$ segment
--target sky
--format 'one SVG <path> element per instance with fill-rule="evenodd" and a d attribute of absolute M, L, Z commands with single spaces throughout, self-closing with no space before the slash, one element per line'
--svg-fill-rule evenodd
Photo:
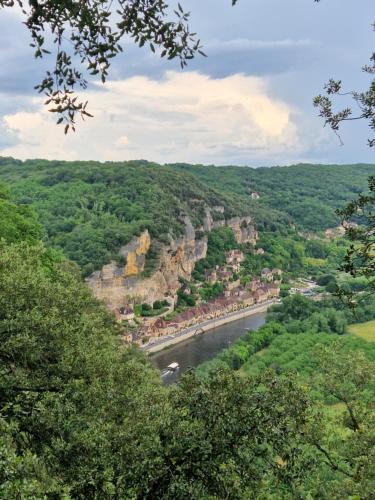
<path fill-rule="evenodd" d="M 184 162 L 223 165 L 266 166 L 299 163 L 346 163 L 373 162 L 374 151 L 365 144 L 371 132 L 363 122 L 345 124 L 341 133 L 343 145 L 329 129 L 325 128 L 312 104 L 313 97 L 321 92 L 330 77 L 342 79 L 346 90 L 365 89 L 370 79 L 360 69 L 367 63 L 375 43 L 373 0 L 361 0 L 360 5 L 352 0 L 322 0 L 318 4 L 310 0 L 240 0 L 234 8 L 229 0 L 185 0 L 180 2 L 191 14 L 190 28 L 198 33 L 208 57 L 197 57 L 182 71 L 176 61 L 165 61 L 148 51 L 125 42 L 124 53 L 114 60 L 109 79 L 105 86 L 93 80 L 83 96 L 89 100 L 88 109 L 95 117 L 77 125 L 77 132 L 64 136 L 62 128 L 55 125 L 55 117 L 49 113 L 34 88 L 54 61 L 34 61 L 26 28 L 22 24 L 20 14 L 13 9 L 0 9 L 0 156 L 11 156 L 22 159 L 31 158 L 114 161 L 144 159 L 161 163 Z"/>

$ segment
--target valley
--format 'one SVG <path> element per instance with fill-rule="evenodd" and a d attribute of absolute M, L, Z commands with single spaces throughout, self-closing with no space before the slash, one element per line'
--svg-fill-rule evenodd
<path fill-rule="evenodd" d="M 250 491 L 250 497 L 285 498 L 333 498 L 373 491 L 371 448 L 375 351 L 372 340 L 375 300 L 367 291 L 372 275 L 353 276 L 342 265 L 352 247 L 347 231 L 357 234 L 362 229 L 360 217 L 341 225 L 338 214 L 325 218 L 325 207 L 341 209 L 366 185 L 366 177 L 375 166 L 291 166 L 273 172 L 236 167 L 162 166 L 145 162 L 118 163 L 21 161 L 0 158 L 0 231 L 1 439 L 10 464 L 37 460 L 31 484 L 45 492 L 73 491 L 71 498 L 110 497 L 108 487 L 121 498 L 150 498 L 150 488 L 158 492 L 151 498 L 165 498 L 164 489 L 181 492 L 193 485 L 200 493 L 193 498 L 223 497 L 223 489 L 212 484 L 213 475 L 227 487 L 231 482 L 225 472 L 227 466 L 238 487 L 235 499 Z M 312 173 L 317 167 L 326 184 L 317 201 L 310 201 L 317 188 Z M 272 202 L 287 195 L 289 203 L 283 207 Z M 99 477 L 104 469 L 109 486 L 102 487 Z M 259 479 L 247 480 L 249 467 Z M 28 438 L 19 442 L 20 431 Z"/>

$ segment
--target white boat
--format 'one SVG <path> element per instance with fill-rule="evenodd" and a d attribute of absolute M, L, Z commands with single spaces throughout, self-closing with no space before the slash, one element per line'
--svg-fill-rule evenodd
<path fill-rule="evenodd" d="M 179 364 L 177 362 L 173 362 L 169 365 L 168 365 L 167 369 L 170 371 L 177 371 L 179 368 Z"/>

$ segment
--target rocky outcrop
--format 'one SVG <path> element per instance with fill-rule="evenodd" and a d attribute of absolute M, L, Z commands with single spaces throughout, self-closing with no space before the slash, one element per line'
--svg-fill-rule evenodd
<path fill-rule="evenodd" d="M 248 243 L 255 245 L 259 237 L 257 232 L 254 227 L 251 223 L 251 217 L 236 217 L 230 219 L 226 221 L 226 225 L 230 227 L 233 230 L 237 243 L 241 244 Z"/>
<path fill-rule="evenodd" d="M 114 261 L 104 266 L 101 271 L 94 272 L 87 280 L 96 297 L 103 301 L 112 309 L 118 308 L 131 303 L 152 303 L 157 300 L 168 298 L 173 301 L 180 286 L 179 277 L 190 278 L 196 262 L 207 255 L 207 236 L 196 239 L 196 232 L 189 218 L 184 217 L 185 231 L 184 236 L 178 239 L 171 239 L 169 245 L 158 244 L 159 262 L 156 271 L 149 277 L 145 278 L 141 276 L 145 266 L 146 256 L 151 246 L 151 239 L 147 229 L 138 237 L 133 238 L 130 243 L 120 249 L 119 254 L 126 262 L 123 266 Z M 258 236 L 256 231 L 252 225 L 250 217 L 237 217 L 226 220 L 214 221 L 211 210 L 207 207 L 203 227 L 198 229 L 207 231 L 226 225 L 232 228 L 238 243 L 250 243 L 255 244 Z M 221 207 L 215 207 L 217 212 L 222 213 Z"/>
<path fill-rule="evenodd" d="M 145 263 L 146 255 L 151 245 L 151 239 L 148 230 L 145 230 L 139 237 L 133 238 L 129 244 L 120 248 L 119 254 L 127 261 L 124 268 L 123 275 L 125 278 L 137 275 L 143 271 Z"/>
<path fill-rule="evenodd" d="M 224 213 L 224 207 L 217 206 L 212 208 L 206 207 L 205 212 L 205 216 L 203 225 L 200 229 L 208 232 L 226 225 L 233 230 L 237 243 L 241 244 L 248 243 L 255 245 L 259 237 L 257 232 L 252 224 L 251 225 L 252 220 L 250 216 L 229 218 L 231 219 L 214 220 L 213 211 L 222 214 Z"/>
<path fill-rule="evenodd" d="M 190 278 L 196 262 L 206 256 L 207 250 L 207 237 L 196 240 L 194 227 L 189 219 L 185 217 L 185 234 L 182 238 L 171 240 L 170 245 L 159 245 L 159 265 L 155 272 L 148 278 L 142 278 L 140 274 L 144 268 L 144 260 L 151 243 L 148 232 L 144 232 L 141 236 L 132 240 L 130 244 L 121 250 L 121 255 L 126 257 L 126 263 L 124 267 L 120 266 L 114 261 L 107 265 L 87 278 L 87 282 L 93 290 L 96 297 L 103 301 L 111 308 L 117 308 L 130 303 L 147 303 L 151 304 L 156 300 L 161 300 L 169 297 L 173 301 L 177 291 L 180 286 L 179 277 Z"/>

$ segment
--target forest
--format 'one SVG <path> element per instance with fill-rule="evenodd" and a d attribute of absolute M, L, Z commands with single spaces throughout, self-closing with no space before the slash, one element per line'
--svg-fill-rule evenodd
<path fill-rule="evenodd" d="M 196 228 L 202 225 L 205 207 L 223 206 L 227 217 L 245 214 L 248 208 L 234 197 L 219 193 L 207 187 L 194 177 L 149 162 L 131 162 L 124 164 L 85 162 L 52 162 L 35 160 L 23 162 L 2 158 L 0 162 L 0 179 L 11 186 L 12 199 L 21 205 L 33 207 L 44 230 L 44 239 L 49 246 L 63 250 L 66 256 L 77 263 L 82 270 L 83 275 L 87 275 L 118 256 L 119 248 L 147 228 L 152 237 L 167 244 L 170 237 L 180 237 L 184 232 L 183 216 L 189 216 Z"/>
<path fill-rule="evenodd" d="M 351 333 L 352 325 L 374 319 L 375 301 L 370 296 L 353 312 L 335 297 L 318 303 L 298 295 L 286 297 L 270 311 L 265 326 L 245 336 L 211 362 L 183 376 L 180 384 L 163 388 L 158 373 L 138 348 L 120 342 L 122 328 L 83 283 L 79 267 L 67 259 L 58 245 L 46 245 L 46 226 L 39 225 L 43 213 L 37 203 L 16 204 L 14 194 L 21 187 L 21 181 L 1 189 L 0 262 L 0 460 L 0 498 L 179 498 L 183 499 L 222 498 L 371 498 L 375 485 L 373 446 L 375 414 L 374 400 L 375 344 Z M 303 247 L 302 258 L 333 259 L 331 266 L 339 256 L 335 244 L 322 241 L 308 242 Z M 212 236 L 213 249 L 208 256 L 214 262 L 222 257 L 214 249 L 231 243 L 231 235 L 225 231 Z M 266 233 L 262 244 L 274 244 Z"/>
<path fill-rule="evenodd" d="M 286 214 L 304 231 L 320 231 L 329 227 L 337 226 L 340 221 L 339 217 L 335 214 L 335 210 L 343 207 L 349 201 L 355 198 L 361 192 L 366 189 L 368 176 L 375 174 L 375 166 L 367 164 L 345 165 L 316 165 L 302 164 L 285 167 L 245 168 L 230 166 L 220 167 L 201 165 L 173 164 L 173 168 L 194 175 L 207 185 L 221 192 L 231 193 L 232 195 L 248 197 L 251 192 L 258 192 L 261 198 L 256 201 L 257 210 L 260 214 L 263 209 L 270 208 Z"/>
<path fill-rule="evenodd" d="M 226 219 L 240 215 L 251 215 L 266 245 L 267 233 L 273 241 L 276 236 L 290 252 L 291 239 L 296 240 L 299 232 L 318 232 L 338 225 L 341 219 L 334 213 L 366 188 L 368 175 L 375 172 L 375 165 L 326 166 L 302 165 L 256 169 L 236 167 L 208 167 L 188 165 L 160 165 L 144 161 L 116 163 L 82 162 L 56 162 L 41 160 L 29 160 L 24 162 L 10 158 L 0 158 L 0 180 L 9 186 L 11 200 L 23 207 L 32 206 L 43 229 L 43 241 L 49 246 L 62 251 L 70 259 L 78 264 L 85 277 L 113 259 L 117 259 L 119 248 L 147 228 L 154 240 L 166 243 L 170 237 L 179 237 L 184 231 L 183 217 L 189 216 L 195 228 L 201 228 L 205 207 L 223 206 Z M 250 194 L 255 191 L 260 193 L 260 200 L 252 200 Z M 214 218 L 221 219 L 223 214 L 214 211 Z M 319 167 L 319 177 L 314 173 Z M 298 247 L 293 251 L 298 257 Z"/>

